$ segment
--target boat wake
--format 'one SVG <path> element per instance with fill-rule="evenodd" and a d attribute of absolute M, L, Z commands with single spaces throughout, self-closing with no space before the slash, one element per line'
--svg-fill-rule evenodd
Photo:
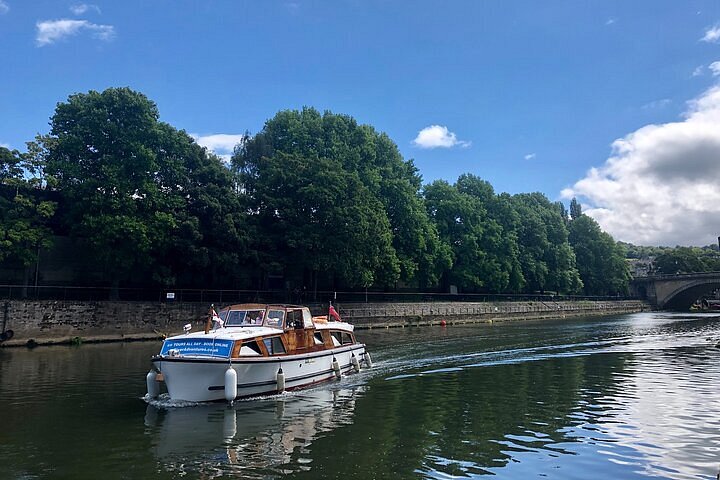
<path fill-rule="evenodd" d="M 705 349 L 714 347 L 720 334 L 720 326 L 713 321 L 687 330 L 667 330 L 665 320 L 678 325 L 678 315 L 666 315 L 666 317 L 653 318 L 651 322 L 645 322 L 642 316 L 632 317 L 633 321 L 626 324 L 608 324 L 615 334 L 589 341 L 575 342 L 563 342 L 564 338 L 560 336 L 551 345 L 529 345 L 520 337 L 504 345 L 483 345 L 483 337 L 475 333 L 465 337 L 445 338 L 418 345 L 407 345 L 393 352 L 393 356 L 386 361 L 382 352 L 377 352 L 377 360 L 373 375 L 383 375 L 389 381 L 428 375 L 454 373 L 471 368 L 479 368 L 599 354 L 636 353 L 659 351 L 672 351 L 693 348 Z M 462 353 L 453 353 L 459 349 Z M 568 332 L 567 339 L 573 332 Z"/>
<path fill-rule="evenodd" d="M 193 402 L 181 400 L 174 400 L 170 398 L 169 394 L 164 393 L 155 398 L 150 397 L 147 393 L 141 399 L 147 403 L 147 404 L 159 409 L 167 409 L 189 407 L 197 406 L 203 404 L 200 402 Z"/>
<path fill-rule="evenodd" d="M 710 322 L 687 329 L 667 330 L 666 325 L 682 323 L 677 315 L 670 314 L 647 319 L 642 315 L 636 315 L 626 322 L 608 322 L 602 325 L 609 330 L 604 336 L 598 334 L 584 341 L 568 342 L 569 338 L 581 339 L 580 332 L 573 332 L 573 328 L 584 329 L 583 325 L 566 327 L 550 344 L 538 345 L 525 336 L 531 329 L 521 332 L 509 330 L 500 343 L 489 344 L 480 329 L 459 329 L 455 332 L 449 331 L 450 336 L 432 339 L 425 337 L 416 342 L 401 344 L 395 343 L 372 347 L 372 334 L 367 343 L 373 353 L 374 363 L 373 368 L 363 368 L 360 372 L 342 376 L 340 380 L 332 380 L 304 389 L 315 392 L 338 391 L 369 386 L 374 379 L 393 381 L 421 376 L 456 373 L 468 369 L 534 362 L 599 354 L 634 353 L 693 348 L 713 348 L 720 333 L 720 322 Z M 145 402 L 158 408 L 167 409 L 207 405 L 203 402 L 172 401 L 166 393 L 154 399 L 143 397 Z M 302 394 L 302 389 L 276 394 L 269 394 L 238 399 L 235 403 L 290 399 Z M 498 336 L 494 333 L 491 338 L 498 340 Z"/>

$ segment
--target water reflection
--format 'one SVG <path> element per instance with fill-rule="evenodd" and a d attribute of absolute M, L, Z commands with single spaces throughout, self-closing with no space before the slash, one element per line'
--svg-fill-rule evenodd
<path fill-rule="evenodd" d="M 614 445 L 635 450 L 635 467 L 649 476 L 670 476 L 674 478 L 696 478 L 716 471 L 720 462 L 718 455 L 720 451 L 720 421 L 718 414 L 717 380 L 720 370 L 716 365 L 717 349 L 705 347 L 679 347 L 674 349 L 640 353 L 634 357 L 629 374 L 615 378 L 622 392 L 610 399 L 614 404 L 614 421 L 603 424 L 605 432 L 612 438 Z M 611 455 L 610 460 L 618 460 Z"/>
<path fill-rule="evenodd" d="M 237 403 L 230 409 L 225 404 L 195 405 L 181 408 L 166 399 L 149 405 L 142 402 L 149 357 L 158 350 L 157 344 L 84 345 L 78 348 L 0 349 L 0 459 L 0 478 L 100 478 L 107 479 L 248 478 L 476 478 L 491 475 L 503 478 L 578 478 L 667 479 L 715 478 L 720 457 L 720 349 L 714 348 L 720 337 L 720 319 L 711 316 L 645 313 L 609 318 L 390 330 L 358 332 L 372 350 L 376 367 L 315 389 Z"/>
<path fill-rule="evenodd" d="M 310 471 L 313 467 L 309 447 L 318 436 L 331 430 L 352 423 L 356 401 L 364 393 L 364 387 L 345 388 L 325 387 L 247 401 L 236 402 L 233 406 L 222 404 L 203 404 L 183 408 L 163 406 L 163 399 L 147 406 L 145 417 L 146 433 L 152 437 L 153 452 L 164 469 L 182 475 L 190 473 L 199 474 L 204 478 L 214 478 L 234 473 L 242 478 L 261 478 L 276 474 L 287 474 L 299 471 Z"/>
<path fill-rule="evenodd" d="M 323 462 L 332 461 L 322 453 L 329 443 L 347 444 L 353 452 L 377 451 L 383 455 L 362 456 L 362 475 L 352 469 L 358 465 L 356 456 L 340 453 L 336 459 L 336 475 L 349 478 L 404 476 L 438 478 L 498 475 L 504 478 L 591 478 L 596 471 L 610 478 L 714 478 L 717 466 L 720 397 L 714 390 L 720 377 L 714 340 L 718 335 L 718 325 L 713 318 L 646 314 L 610 321 L 561 325 L 558 331 L 545 325 L 547 335 L 541 343 L 532 328 L 505 326 L 501 337 L 498 331 L 464 331 L 468 335 L 433 341 L 393 348 L 400 354 L 379 365 L 386 371 L 368 382 L 370 393 L 358 403 L 357 412 L 362 421 L 316 442 L 315 458 Z M 553 342 L 546 341 L 559 333 Z"/>

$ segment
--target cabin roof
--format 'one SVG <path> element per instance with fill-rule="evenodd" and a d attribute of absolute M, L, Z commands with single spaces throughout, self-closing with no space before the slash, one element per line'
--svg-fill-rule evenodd
<path fill-rule="evenodd" d="M 289 309 L 307 308 L 300 305 L 286 304 L 275 304 L 253 303 L 244 303 L 240 304 L 235 304 L 223 307 L 221 310 L 257 310 L 261 309 L 264 310 L 268 308 Z"/>

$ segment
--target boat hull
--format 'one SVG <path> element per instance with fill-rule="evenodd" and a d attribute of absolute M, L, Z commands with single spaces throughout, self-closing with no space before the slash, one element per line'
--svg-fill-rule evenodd
<path fill-rule="evenodd" d="M 284 375 L 286 391 L 309 386 L 329 380 L 336 376 L 333 366 L 333 359 L 336 358 L 343 374 L 353 370 L 352 358 L 354 354 L 361 363 L 364 359 L 365 345 L 355 344 L 342 347 L 309 353 L 267 357 L 242 357 L 230 360 L 226 359 L 186 357 L 174 357 L 156 356 L 152 361 L 155 368 L 162 375 L 170 397 L 174 400 L 180 400 L 198 402 L 226 400 L 225 393 L 225 373 L 230 365 L 237 372 L 237 393 L 236 398 L 278 393 L 277 373 L 281 367 Z"/>

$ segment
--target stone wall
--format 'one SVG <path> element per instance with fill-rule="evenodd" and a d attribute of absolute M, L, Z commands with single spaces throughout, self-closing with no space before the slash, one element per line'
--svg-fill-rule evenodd
<path fill-rule="evenodd" d="M 360 328 L 370 328 L 390 326 L 423 325 L 437 324 L 443 321 L 450 324 L 529 319 L 558 318 L 587 315 L 602 315 L 637 312 L 650 309 L 649 305 L 645 302 L 634 300 L 624 301 L 600 301 L 546 302 L 537 301 L 519 302 L 500 302 L 454 303 L 450 302 L 394 304 L 346 304 L 339 310 L 344 318 Z"/>
<path fill-rule="evenodd" d="M 0 301 L 0 315 L 5 327 L 14 331 L 14 337 L 0 346 L 26 345 L 30 340 L 36 344 L 66 343 L 74 341 L 110 341 L 148 339 L 181 333 L 183 325 L 192 322 L 194 331 L 203 328 L 208 308 L 207 303 L 115 302 L 40 301 Z M 590 301 L 572 302 L 513 302 L 481 303 L 426 303 L 346 304 L 338 306 L 341 316 L 359 328 L 370 328 L 437 324 L 444 320 L 449 324 L 524 319 L 559 318 L 570 316 L 635 312 L 648 309 L 647 304 L 639 301 L 596 302 Z M 326 312 L 327 306 L 316 306 L 313 310 L 316 315 Z"/>
<path fill-rule="evenodd" d="M 209 305 L 201 303 L 119 302 L 106 301 L 100 302 L 53 301 L 0 301 L 0 315 L 6 329 L 13 329 L 14 337 L 1 345 L 25 344 L 31 339 L 38 343 L 56 343 L 69 342 L 76 338 L 97 341 L 124 340 L 156 338 L 169 334 L 181 333 L 183 325 L 189 322 L 203 326 Z"/>

